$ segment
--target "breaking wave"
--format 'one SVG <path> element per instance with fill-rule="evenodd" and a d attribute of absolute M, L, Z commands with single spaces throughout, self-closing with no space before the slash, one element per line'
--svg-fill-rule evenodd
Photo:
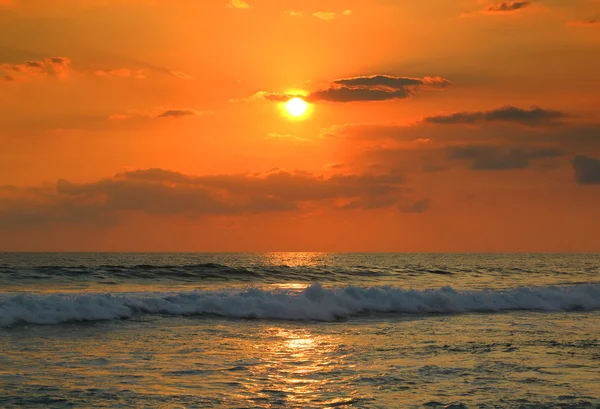
<path fill-rule="evenodd" d="M 154 314 L 180 316 L 189 315 L 212 315 L 235 318 L 331 321 L 369 313 L 421 314 L 442 313 L 491 312 L 510 310 L 549 311 L 585 311 L 600 310 L 600 285 L 593 284 L 564 287 L 525 287 L 506 290 L 458 291 L 448 287 L 431 290 L 407 290 L 391 287 L 347 287 L 335 289 L 328 289 L 317 283 L 301 291 L 273 290 L 250 288 L 234 291 L 200 291 L 173 293 L 148 292 L 144 293 L 16 294 L 5 293 L 0 295 L 0 327 L 8 327 L 18 324 L 56 324 L 75 321 L 91 321 L 125 319 L 142 314 Z"/>

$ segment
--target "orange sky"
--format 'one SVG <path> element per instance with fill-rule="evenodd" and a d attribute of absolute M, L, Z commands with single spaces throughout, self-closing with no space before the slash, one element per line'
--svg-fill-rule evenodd
<path fill-rule="evenodd" d="M 0 251 L 600 251 L 600 0 L 434 0 L 412 1 L 380 0 L 177 0 L 0 0 Z M 298 120 L 286 115 L 281 103 L 300 93 L 310 104 L 310 113 Z"/>

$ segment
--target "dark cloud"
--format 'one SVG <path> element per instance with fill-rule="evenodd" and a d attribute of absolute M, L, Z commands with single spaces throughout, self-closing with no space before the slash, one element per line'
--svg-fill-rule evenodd
<path fill-rule="evenodd" d="M 312 102 L 324 101 L 333 102 L 383 101 L 397 99 L 406 99 L 415 94 L 420 90 L 430 88 L 442 89 L 452 84 L 447 80 L 440 77 L 430 77 L 418 78 L 398 77 L 383 75 L 376 75 L 372 76 L 364 76 L 335 80 L 326 88 L 313 91 L 307 95 L 261 92 L 257 93 L 256 96 L 269 100 L 283 102 L 295 97 L 301 97 Z"/>
<path fill-rule="evenodd" d="M 342 144 L 344 151 L 360 152 L 351 159 L 355 167 L 367 169 L 376 164 L 379 172 L 391 169 L 401 170 L 405 175 L 414 175 L 418 173 L 433 173 L 452 169 L 458 167 L 465 167 L 474 171 L 505 171 L 532 168 L 540 169 L 565 165 L 567 156 L 579 153 L 594 155 L 600 152 L 600 125 L 567 123 L 563 126 L 547 127 L 525 127 L 513 125 L 501 125 L 484 123 L 481 127 L 459 127 L 455 126 L 433 127 L 420 122 L 413 125 L 365 124 L 343 125 L 330 128 L 321 135 L 330 143 Z M 582 159 L 578 159 L 577 164 L 583 176 L 577 179 L 591 184 L 593 179 Z"/>
<path fill-rule="evenodd" d="M 405 203 L 398 206 L 399 210 L 405 213 L 414 213 L 421 214 L 425 212 L 430 209 L 431 203 L 430 199 L 423 199 L 413 203 Z"/>
<path fill-rule="evenodd" d="M 433 124 L 473 124 L 481 122 L 499 122 L 516 123 L 529 126 L 538 126 L 555 124 L 560 120 L 569 116 L 561 111 L 543 109 L 535 106 L 528 110 L 512 106 L 506 106 L 498 109 L 488 111 L 460 112 L 448 115 L 432 116 L 424 118 L 422 122 Z"/>
<path fill-rule="evenodd" d="M 507 12 L 516 11 L 524 8 L 531 5 L 531 1 L 521 0 L 515 0 L 513 1 L 502 1 L 496 4 L 489 6 L 486 10 L 486 12 L 492 12 L 490 13 L 499 12 Z"/>
<path fill-rule="evenodd" d="M 429 85 L 430 86 L 443 88 L 451 84 L 448 80 L 438 77 L 411 78 L 409 77 L 398 77 L 383 75 L 376 75 L 372 76 L 364 76 L 335 80 L 334 84 L 350 87 L 366 87 L 394 89 L 400 89 L 409 86 Z"/>
<path fill-rule="evenodd" d="M 180 118 L 188 116 L 194 116 L 199 114 L 195 111 L 191 110 L 171 109 L 172 110 L 167 110 L 157 115 L 157 117 L 162 118 Z"/>
<path fill-rule="evenodd" d="M 295 211 L 310 203 L 333 209 L 357 208 L 369 210 L 398 205 L 408 206 L 413 202 L 405 195 L 402 186 L 404 180 L 399 174 L 339 174 L 326 178 L 302 172 L 276 171 L 265 175 L 231 174 L 200 176 L 192 176 L 161 169 L 148 169 L 122 173 L 110 178 L 91 183 L 73 183 L 66 180 L 59 180 L 54 188 L 14 189 L 0 189 L 0 226 L 35 226 L 46 223 L 109 225 L 117 223 L 128 213 L 141 213 L 159 216 L 179 215 L 194 218 L 211 215 L 235 215 Z M 354 203 L 351 208 L 346 203 Z"/>
<path fill-rule="evenodd" d="M 581 184 L 600 184 L 600 159 L 593 158 L 580 155 L 574 157 L 572 164 L 575 170 L 575 174 L 577 182 Z"/>
<path fill-rule="evenodd" d="M 429 126 L 430 122 L 423 120 L 419 122 L 408 125 L 390 123 L 356 124 L 337 125 L 323 130 L 320 136 L 333 142 L 344 143 L 358 143 L 369 146 L 377 146 L 383 144 L 409 144 L 416 148 L 428 149 L 428 147 L 453 144 L 472 144 L 479 145 L 494 142 L 520 146 L 537 145 L 557 146 L 566 152 L 583 152 L 600 148 L 600 124 L 566 122 L 559 126 L 521 126 L 524 122 L 514 122 L 482 121 L 480 126 Z M 443 123 L 458 123 L 454 114 L 437 118 L 450 118 Z M 531 124 L 535 123 L 532 119 Z"/>
<path fill-rule="evenodd" d="M 23 64 L 26 66 L 32 68 L 37 68 L 43 70 L 45 69 L 43 62 L 37 61 L 28 61 Z"/>
<path fill-rule="evenodd" d="M 471 146 L 449 147 L 447 151 L 449 159 L 464 160 L 470 161 L 470 168 L 474 170 L 501 170 L 520 169 L 530 167 L 532 159 L 553 158 L 563 155 L 559 150 L 551 148 L 532 148 L 510 147 L 482 146 L 472 145 Z"/>
<path fill-rule="evenodd" d="M 544 124 L 556 124 L 557 118 L 570 117 L 567 113 L 537 108 L 526 110 L 505 107 L 496 110 L 471 113 L 459 113 L 441 117 L 430 117 L 412 124 L 353 124 L 337 125 L 322 131 L 321 137 L 329 143 L 351 145 L 351 149 L 344 146 L 345 151 L 361 152 L 351 160 L 366 169 L 375 164 L 380 166 L 379 170 L 398 169 L 407 174 L 439 172 L 463 166 L 475 171 L 492 170 L 498 171 L 559 166 L 566 163 L 565 156 L 581 153 L 594 154 L 600 151 L 600 124 L 586 121 L 577 123 L 575 118 L 558 126 L 533 126 Z M 472 123 L 481 120 L 481 126 L 430 126 L 429 123 Z"/>
<path fill-rule="evenodd" d="M 63 65 L 67 65 L 70 63 L 70 59 L 69 59 L 65 57 L 49 57 L 51 58 L 47 58 L 46 61 L 51 64 L 65 66 Z"/>

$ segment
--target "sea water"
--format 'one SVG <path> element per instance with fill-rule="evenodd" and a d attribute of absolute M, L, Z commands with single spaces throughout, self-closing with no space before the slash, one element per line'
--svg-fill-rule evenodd
<path fill-rule="evenodd" d="M 52 254 L 0 253 L 0 407 L 66 407 L 175 408 L 218 407 L 229 408 L 324 407 L 405 408 L 418 407 L 491 408 L 600 408 L 600 255 L 369 254 L 297 253 L 231 254 Z"/>

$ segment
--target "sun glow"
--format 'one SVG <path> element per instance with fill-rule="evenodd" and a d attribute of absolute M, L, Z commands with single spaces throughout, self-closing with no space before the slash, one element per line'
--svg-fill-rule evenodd
<path fill-rule="evenodd" d="M 307 113 L 308 107 L 308 103 L 301 98 L 295 97 L 285 103 L 285 108 L 288 114 L 295 118 L 299 118 L 303 116 Z"/>

